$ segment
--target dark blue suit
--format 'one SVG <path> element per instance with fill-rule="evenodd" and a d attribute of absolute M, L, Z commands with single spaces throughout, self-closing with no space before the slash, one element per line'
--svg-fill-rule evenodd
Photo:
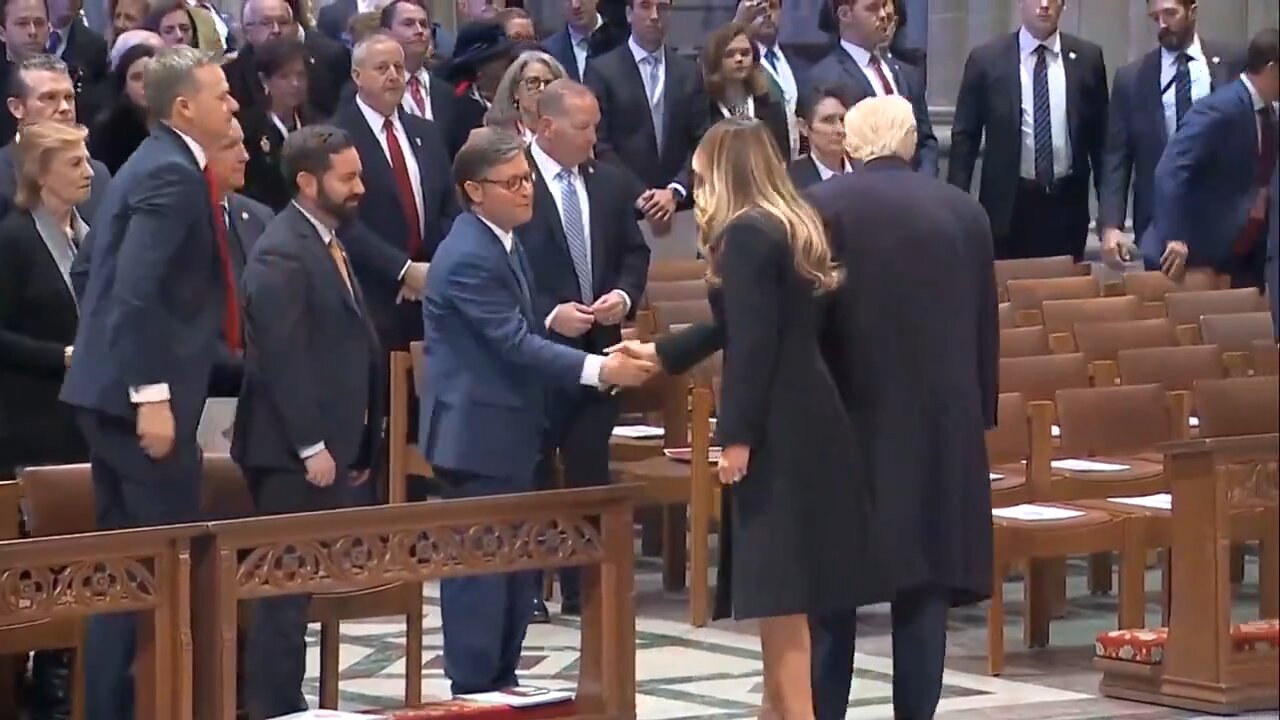
<path fill-rule="evenodd" d="M 1187 267 L 1211 269 L 1232 275 L 1233 286 L 1261 286 L 1266 240 L 1258 242 L 1248 258 L 1237 258 L 1232 248 L 1244 228 L 1259 189 L 1257 180 L 1259 151 L 1257 118 L 1252 97 L 1242 78 L 1226 85 L 1194 105 L 1184 118 L 1184 124 L 1169 142 L 1155 170 L 1153 222 L 1139 241 L 1147 266 L 1156 267 L 1168 241 L 1182 241 L 1188 245 Z"/>
<path fill-rule="evenodd" d="M 582 78 L 579 72 L 570 34 L 567 25 L 542 43 L 543 50 L 552 56 L 563 65 L 570 78 L 581 83 Z M 619 27 L 609 23 L 603 23 L 588 37 L 588 64 L 592 58 L 610 51 L 626 42 L 630 34 L 625 26 Z"/>
<path fill-rule="evenodd" d="M 225 295 L 222 266 L 215 238 L 209 189 L 193 154 L 181 138 L 165 125 L 158 125 L 113 179 L 95 218 L 94 239 L 73 362 L 66 376 L 60 399 L 77 408 L 81 427 L 90 444 L 98 529 L 182 523 L 199 519 L 201 467 L 196 432 L 215 359 L 224 354 L 221 333 Z M 132 718 L 127 686 L 134 642 L 134 617 L 123 614 L 94 618 L 89 624 L 86 662 L 88 717 L 105 720 Z M 167 383 L 177 436 L 171 454 L 156 462 L 143 453 L 135 432 L 136 414 L 129 388 Z"/>
<path fill-rule="evenodd" d="M 888 58 L 887 64 L 899 93 L 911 102 L 917 126 L 917 155 L 913 164 L 919 170 L 936 177 L 938 173 L 938 153 L 937 140 L 931 125 L 923 80 L 915 69 L 893 58 Z M 838 43 L 831 53 L 816 64 L 808 74 L 809 88 L 836 86 L 845 88 L 849 93 L 854 104 L 877 94 L 865 74 L 851 55 Z"/>
<path fill-rule="evenodd" d="M 577 387 L 587 354 L 542 337 L 543 320 L 534 308 L 531 270 L 518 244 L 510 254 L 492 230 L 474 214 L 463 213 L 438 248 L 428 273 L 423 303 L 425 370 L 425 390 L 421 400 L 420 447 L 440 479 L 449 484 L 449 497 L 471 497 L 532 491 L 547 422 L 546 396 L 549 386 Z M 445 668 L 455 694 L 490 691 L 514 685 L 521 648 L 533 606 L 536 573 L 524 572 L 444 580 L 441 584 L 441 608 L 444 631 Z"/>
<path fill-rule="evenodd" d="M 1168 138 L 1161 82 L 1162 49 L 1157 47 L 1142 57 L 1118 69 L 1114 78 L 1110 104 L 1107 137 L 1100 174 L 1098 224 L 1104 228 L 1124 229 L 1131 186 L 1133 198 L 1133 230 L 1135 237 L 1140 238 L 1151 222 L 1155 168 L 1165 148 Z M 1243 57 L 1239 50 L 1202 40 L 1202 49 L 1210 65 L 1211 88 L 1216 89 L 1232 81 L 1243 69 Z"/>

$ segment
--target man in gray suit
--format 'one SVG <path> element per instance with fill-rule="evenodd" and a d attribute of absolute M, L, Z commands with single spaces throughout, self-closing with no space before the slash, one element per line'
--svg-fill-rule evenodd
<path fill-rule="evenodd" d="M 60 59 L 51 55 L 36 55 L 23 60 L 14 70 L 7 93 L 7 108 L 17 120 L 20 134 L 22 125 L 47 120 L 73 124 L 77 123 L 75 89 L 66 64 Z M 6 216 L 12 208 L 16 185 L 12 143 L 0 148 L 0 218 Z M 89 198 L 77 208 L 82 218 L 92 227 L 99 200 L 105 193 L 110 173 L 102 163 L 91 159 L 91 165 L 94 173 Z"/>

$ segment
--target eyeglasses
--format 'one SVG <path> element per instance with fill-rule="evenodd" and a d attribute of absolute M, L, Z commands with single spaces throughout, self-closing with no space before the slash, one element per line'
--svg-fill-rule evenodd
<path fill-rule="evenodd" d="M 510 192 L 516 192 L 527 186 L 531 187 L 534 179 L 532 173 L 524 173 L 500 180 L 496 179 L 482 178 L 478 182 L 494 185 L 502 188 Z"/>
<path fill-rule="evenodd" d="M 554 80 L 537 77 L 528 77 L 521 80 L 523 85 L 529 92 L 538 92 L 546 88 Z"/>

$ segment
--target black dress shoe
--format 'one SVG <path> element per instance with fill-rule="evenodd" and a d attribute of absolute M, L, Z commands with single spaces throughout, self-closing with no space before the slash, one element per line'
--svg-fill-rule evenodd
<path fill-rule="evenodd" d="M 33 657 L 30 699 L 30 720 L 69 720 L 71 713 L 71 698 L 72 652 L 63 650 L 35 652 Z"/>
<path fill-rule="evenodd" d="M 572 600 L 563 600 L 559 612 L 560 615 L 570 617 L 579 617 L 581 614 L 581 601 L 576 599 Z"/>
<path fill-rule="evenodd" d="M 544 601 L 540 598 L 535 598 L 533 612 L 530 620 L 530 624 L 550 624 L 550 615 L 547 607 Z"/>

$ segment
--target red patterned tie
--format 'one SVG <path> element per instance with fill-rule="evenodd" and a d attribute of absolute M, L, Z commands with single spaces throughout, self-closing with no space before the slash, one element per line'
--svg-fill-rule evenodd
<path fill-rule="evenodd" d="M 877 76 L 885 95 L 894 95 L 895 93 L 892 84 L 883 69 L 883 64 L 880 58 L 877 54 L 871 54 L 869 62 L 874 72 Z"/>
<path fill-rule="evenodd" d="M 206 166 L 205 177 L 208 185 L 213 219 L 215 237 L 222 271 L 224 286 L 224 306 L 223 335 L 229 348 L 233 351 L 242 351 L 242 335 L 236 285 L 230 253 L 228 234 L 223 213 L 221 211 L 221 204 L 211 170 Z"/>
<path fill-rule="evenodd" d="M 422 227 L 404 152 L 394 128 L 394 124 L 391 118 L 386 118 L 382 127 L 386 137 L 389 157 L 396 191 L 408 229 L 406 241 L 406 251 L 411 259 L 416 258 L 422 243 Z"/>

